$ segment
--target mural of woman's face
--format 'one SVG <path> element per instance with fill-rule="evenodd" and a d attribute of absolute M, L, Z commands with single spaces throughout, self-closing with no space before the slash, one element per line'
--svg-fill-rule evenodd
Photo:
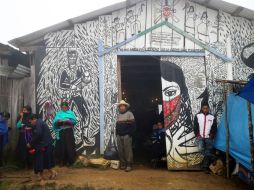
<path fill-rule="evenodd" d="M 163 78 L 162 77 L 162 82 L 163 96 L 163 100 L 166 101 L 170 101 L 174 99 L 175 98 L 180 95 L 181 91 L 179 86 L 176 82 L 172 82 L 168 81 Z"/>
<path fill-rule="evenodd" d="M 181 93 L 180 86 L 175 82 L 165 80 L 162 76 L 162 81 L 163 105 L 164 114 L 165 126 L 168 127 L 169 127 L 175 123 L 177 119 L 181 108 L 180 104 L 181 100 Z"/>

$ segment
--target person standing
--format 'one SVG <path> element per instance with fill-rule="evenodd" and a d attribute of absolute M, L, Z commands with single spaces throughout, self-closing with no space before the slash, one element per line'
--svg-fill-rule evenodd
<path fill-rule="evenodd" d="M 198 142 L 198 146 L 200 150 L 204 157 L 202 164 L 202 168 L 206 171 L 209 171 L 209 166 L 211 162 L 212 162 L 214 157 L 212 153 L 213 145 L 213 140 L 215 136 L 217 129 L 217 124 L 216 119 L 209 111 L 209 104 L 205 102 L 203 102 L 201 106 L 201 111 L 197 114 L 196 115 L 194 119 L 194 132 L 196 136 Z"/>
<path fill-rule="evenodd" d="M 9 120 L 10 116 L 11 115 L 7 112 L 1 112 L 0 115 L 0 167 L 4 166 L 3 165 L 3 150 L 4 146 L 8 143 L 8 126 L 7 121 Z"/>
<path fill-rule="evenodd" d="M 70 165 L 74 163 L 76 157 L 75 142 L 74 133 L 73 129 L 77 122 L 77 119 L 73 111 L 72 112 L 69 108 L 68 102 L 62 102 L 61 105 L 61 111 L 58 112 L 55 117 L 53 121 L 53 130 L 56 134 L 55 151 L 56 160 L 59 164 L 64 165 Z"/>
<path fill-rule="evenodd" d="M 32 114 L 29 120 L 30 123 L 32 128 L 32 139 L 28 144 L 27 142 L 27 147 L 29 150 L 30 154 L 34 154 L 34 170 L 35 174 L 39 174 L 40 181 L 44 181 L 45 179 L 43 172 L 43 170 L 47 169 L 50 173 L 50 179 L 54 179 L 56 177 L 57 173 L 52 169 L 54 166 L 53 147 L 52 142 L 53 144 L 53 140 L 49 129 L 46 123 L 41 120 L 36 114 Z"/>
<path fill-rule="evenodd" d="M 28 151 L 26 145 L 31 142 L 32 136 L 32 129 L 29 122 L 29 119 L 32 113 L 32 108 L 28 105 L 27 105 L 23 107 L 18 118 L 17 119 L 16 126 L 19 130 L 19 134 L 18 141 L 16 148 L 16 157 L 20 163 L 26 167 L 28 167 L 32 165 L 31 156 Z"/>
<path fill-rule="evenodd" d="M 119 155 L 120 163 L 120 169 L 124 170 L 128 172 L 132 170 L 133 157 L 132 142 L 132 133 L 134 132 L 135 126 L 135 119 L 133 113 L 127 109 L 131 106 L 123 100 L 122 99 L 118 105 L 119 113 L 117 119 L 116 127 L 117 143 Z"/>

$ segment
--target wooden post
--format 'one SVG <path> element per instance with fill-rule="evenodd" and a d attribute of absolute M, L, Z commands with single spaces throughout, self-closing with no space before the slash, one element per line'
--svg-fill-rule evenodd
<path fill-rule="evenodd" d="M 248 100 L 247 104 L 248 106 L 248 127 L 249 131 L 250 147 L 251 158 L 252 170 L 253 175 L 254 173 L 254 149 L 253 134 L 253 130 L 252 115 L 251 104 Z M 253 178 L 252 179 L 253 181 Z"/>
<path fill-rule="evenodd" d="M 121 57 L 118 56 L 117 59 L 117 74 L 118 88 L 118 101 L 122 100 L 122 89 L 121 74 L 121 61 L 122 61 Z"/>
<path fill-rule="evenodd" d="M 225 121 L 226 137 L 226 167 L 227 173 L 226 171 L 227 177 L 228 178 L 230 177 L 229 166 L 229 135 L 228 120 L 227 105 L 227 92 L 226 85 L 225 83 L 223 84 L 224 94 L 225 110 Z"/>
<path fill-rule="evenodd" d="M 98 64 L 99 82 L 99 97 L 100 115 L 100 122 L 99 126 L 100 130 L 100 154 L 103 154 L 104 152 L 105 147 L 104 140 L 105 123 L 104 116 L 105 118 L 104 101 L 104 65 L 104 56 L 102 55 L 98 57 Z M 99 38 L 98 46 L 98 50 L 99 54 L 104 51 L 104 45 L 102 40 L 100 39 Z"/>

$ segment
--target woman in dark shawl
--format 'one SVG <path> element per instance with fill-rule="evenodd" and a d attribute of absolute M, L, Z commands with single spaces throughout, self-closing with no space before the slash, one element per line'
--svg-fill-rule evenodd
<path fill-rule="evenodd" d="M 53 144 L 52 146 L 53 140 L 50 131 L 46 123 L 41 120 L 36 114 L 33 114 L 30 119 L 32 130 L 33 133 L 31 142 L 27 144 L 27 148 L 28 148 L 30 153 L 34 155 L 34 170 L 35 174 L 39 174 L 40 180 L 43 181 L 45 180 L 44 173 L 43 173 L 45 169 L 49 171 L 50 173 L 50 179 L 54 179 L 56 177 L 57 173 L 53 170 L 54 165 L 53 148 Z"/>
<path fill-rule="evenodd" d="M 19 162 L 26 167 L 30 167 L 32 164 L 32 160 L 31 156 L 28 151 L 26 145 L 31 142 L 32 138 L 32 129 L 29 122 L 29 119 L 32 113 L 32 109 L 29 105 L 23 107 L 22 111 L 21 111 L 16 123 L 16 126 L 19 130 L 19 136 L 17 145 L 16 150 L 16 157 L 18 161 Z"/>
<path fill-rule="evenodd" d="M 62 165 L 70 165 L 74 163 L 76 157 L 75 142 L 74 134 L 73 129 L 77 122 L 77 119 L 73 111 L 69 110 L 69 106 L 67 102 L 62 102 L 61 105 L 61 111 L 58 112 L 55 117 L 53 121 L 53 130 L 55 133 L 56 142 L 55 143 L 55 150 L 56 162 Z"/>

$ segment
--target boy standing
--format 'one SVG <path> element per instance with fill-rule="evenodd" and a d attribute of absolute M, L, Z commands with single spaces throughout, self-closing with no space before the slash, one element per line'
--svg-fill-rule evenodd
<path fill-rule="evenodd" d="M 208 170 L 209 169 L 209 165 L 214 157 L 212 153 L 213 145 L 213 140 L 215 136 L 217 129 L 217 124 L 216 119 L 209 111 L 209 104 L 205 102 L 201 104 L 201 111 L 197 114 L 196 115 L 194 119 L 194 132 L 198 141 L 198 145 L 200 150 L 204 157 L 203 161 L 202 166 L 204 170 Z"/>

